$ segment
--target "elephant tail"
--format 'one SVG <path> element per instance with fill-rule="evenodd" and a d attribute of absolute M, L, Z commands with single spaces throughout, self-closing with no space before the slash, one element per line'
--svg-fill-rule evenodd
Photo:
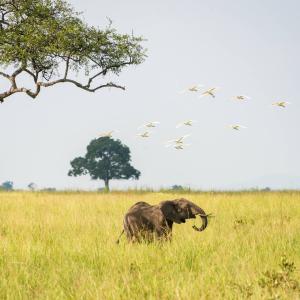
<path fill-rule="evenodd" d="M 121 237 L 124 233 L 124 229 L 123 229 L 116 242 L 116 244 L 120 244 L 119 243 Z"/>

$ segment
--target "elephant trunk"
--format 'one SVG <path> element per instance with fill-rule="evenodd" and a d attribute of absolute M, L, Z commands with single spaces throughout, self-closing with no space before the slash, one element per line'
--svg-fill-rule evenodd
<path fill-rule="evenodd" d="M 199 215 L 201 218 L 202 222 L 202 226 L 200 227 L 198 227 L 194 225 L 193 228 L 194 229 L 199 232 L 204 230 L 207 227 L 208 223 L 208 216 L 204 211 L 204 210 L 199 207 L 195 205 L 192 207 L 192 211 L 194 215 Z"/>

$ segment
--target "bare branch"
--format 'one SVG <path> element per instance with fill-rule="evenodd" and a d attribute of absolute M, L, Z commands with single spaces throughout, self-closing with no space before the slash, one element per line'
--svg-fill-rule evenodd
<path fill-rule="evenodd" d="M 35 73 L 37 74 L 32 73 L 30 70 L 26 69 L 24 71 L 30 75 L 34 80 L 35 83 L 37 83 L 38 77 L 38 72 Z"/>
<path fill-rule="evenodd" d="M 36 84 L 36 90 L 37 91 L 33 92 L 30 90 L 27 89 L 24 91 L 28 94 L 27 95 L 34 99 L 37 97 L 40 92 L 41 88 L 42 87 L 38 84 Z"/>
<path fill-rule="evenodd" d="M 7 25 L 8 27 L 9 23 L 7 21 L 6 19 L 5 21 L 5 17 L 9 12 L 10 11 L 6 11 L 2 9 L 1 10 L 0 14 L 1 12 L 0 24 L 0 28 L 3 29 L 3 25 Z"/>
<path fill-rule="evenodd" d="M 87 84 L 86 87 L 89 88 L 91 84 L 94 79 L 101 75 L 106 75 L 107 72 L 111 69 L 115 68 L 119 68 L 123 66 L 128 65 L 132 63 L 130 60 L 129 62 L 119 63 L 120 64 L 111 65 L 102 70 L 90 78 L 89 79 Z"/>
<path fill-rule="evenodd" d="M 10 77 L 9 80 L 10 78 L 11 84 L 12 84 L 11 89 L 16 90 L 18 89 L 16 81 L 16 77 L 20 74 L 25 70 L 25 66 L 23 66 L 21 67 L 14 72 Z"/>
<path fill-rule="evenodd" d="M 25 70 L 26 66 L 22 66 L 16 70 L 11 76 L 12 77 L 16 78 L 14 77 L 16 77 Z"/>
<path fill-rule="evenodd" d="M 26 93 L 30 90 L 28 90 L 24 88 L 15 88 L 12 86 L 9 90 L 5 92 L 0 94 L 0 102 L 3 103 L 5 98 L 6 98 L 16 93 L 26 92 Z"/>
<path fill-rule="evenodd" d="M 88 88 L 80 83 L 74 80 L 68 79 L 66 79 L 62 78 L 64 79 L 60 79 L 50 82 L 36 82 L 36 89 L 34 92 L 29 89 L 23 87 L 19 88 L 12 86 L 9 90 L 5 92 L 0 94 L 0 103 L 4 102 L 4 99 L 16 93 L 21 93 L 21 92 L 25 93 L 33 99 L 37 97 L 41 90 L 41 87 L 48 87 L 53 86 L 60 83 L 69 83 L 73 84 L 82 89 L 89 92 L 95 92 L 100 89 L 103 88 L 111 87 L 118 88 L 124 90 L 125 90 L 125 87 L 116 84 L 112 82 L 109 82 L 105 84 L 100 85 L 94 88 Z"/>
<path fill-rule="evenodd" d="M 10 80 L 11 84 L 11 86 L 9 90 L 0 94 L 0 103 L 4 102 L 4 99 L 16 93 L 25 93 L 31 97 L 34 98 L 38 95 L 40 91 L 40 87 L 37 83 L 37 76 L 36 76 L 29 70 L 27 70 L 25 65 L 23 65 L 23 66 L 19 68 L 11 75 L 6 74 L 2 72 L 0 72 L 0 74 Z M 36 90 L 37 91 L 33 92 L 29 89 L 23 87 L 18 89 L 16 81 L 16 77 L 24 71 L 31 75 L 33 78 L 36 84 Z"/>
<path fill-rule="evenodd" d="M 0 75 L 8 79 L 10 79 L 10 75 L 7 74 L 0 71 Z"/>
<path fill-rule="evenodd" d="M 43 87 L 49 87 L 55 85 L 59 83 L 71 83 L 80 88 L 86 91 L 90 92 L 94 92 L 102 88 L 109 87 L 113 87 L 125 90 L 125 87 L 115 84 L 111 82 L 101 85 L 98 86 L 94 88 L 90 88 L 74 80 L 70 79 L 59 79 L 54 81 L 45 83 L 46 82 L 38 82 L 39 85 Z"/>
<path fill-rule="evenodd" d="M 124 90 L 125 90 L 125 87 L 123 86 L 118 85 L 113 83 L 114 82 L 109 82 L 109 83 L 102 85 L 99 86 L 91 90 L 91 92 L 94 92 L 102 88 L 111 87 L 118 88 Z"/>
<path fill-rule="evenodd" d="M 66 60 L 66 65 L 64 79 L 66 79 L 68 75 L 69 70 L 69 66 L 70 58 L 69 56 Z"/>

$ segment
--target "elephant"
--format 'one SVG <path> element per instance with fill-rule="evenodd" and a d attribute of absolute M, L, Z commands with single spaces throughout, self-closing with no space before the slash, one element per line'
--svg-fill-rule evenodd
<path fill-rule="evenodd" d="M 198 214 L 202 220 L 202 226 L 198 228 L 194 224 L 193 228 L 198 231 L 202 231 L 207 227 L 209 215 L 206 214 L 203 209 L 187 199 L 182 198 L 180 199 L 161 201 L 158 205 L 151 205 L 145 202 L 138 202 L 131 206 L 125 216 L 123 222 L 123 230 L 117 241 L 118 244 L 123 233 L 126 232 L 127 240 L 131 242 L 140 242 L 144 241 L 153 242 L 154 240 L 163 241 L 171 240 L 172 234 L 172 228 L 174 222 L 178 224 L 185 223 L 186 219 L 196 218 Z"/>

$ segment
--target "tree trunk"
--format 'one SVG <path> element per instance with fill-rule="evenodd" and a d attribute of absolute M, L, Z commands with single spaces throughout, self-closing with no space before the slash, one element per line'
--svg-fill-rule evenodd
<path fill-rule="evenodd" d="M 106 179 L 104 180 L 105 184 L 105 191 L 107 191 L 108 193 L 109 189 L 109 179 Z"/>

